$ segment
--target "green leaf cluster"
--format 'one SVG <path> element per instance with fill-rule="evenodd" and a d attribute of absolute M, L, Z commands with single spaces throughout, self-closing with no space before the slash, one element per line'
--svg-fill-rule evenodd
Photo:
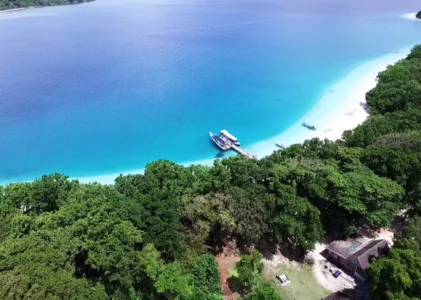
<path fill-rule="evenodd" d="M 241 299 L 246 300 L 281 300 L 280 295 L 272 288 L 270 284 L 262 282 L 261 278 L 261 274 L 263 270 L 264 266 L 262 261 L 263 257 L 261 253 L 254 249 L 249 255 L 242 256 L 240 261 L 236 265 L 236 270 L 238 273 L 238 278 L 237 278 L 243 287 L 245 296 Z"/>
<path fill-rule="evenodd" d="M 254 250 L 250 255 L 246 255 L 242 256 L 240 261 L 236 265 L 236 269 L 238 273 L 238 279 L 246 289 L 250 290 L 259 286 L 260 282 L 260 276 L 263 270 L 264 266 L 262 262 L 263 257 L 261 253 L 256 250 Z"/>
<path fill-rule="evenodd" d="M 394 246 L 387 257 L 380 259 L 374 261 L 370 268 L 370 273 L 372 277 L 371 286 L 372 299 L 383 299 L 387 300 L 402 299 L 414 300 L 421 298 L 421 245 L 417 241 L 405 239 L 400 239 Z"/>

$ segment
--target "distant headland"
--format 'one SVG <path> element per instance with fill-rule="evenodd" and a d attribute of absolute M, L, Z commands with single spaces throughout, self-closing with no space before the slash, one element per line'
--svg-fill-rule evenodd
<path fill-rule="evenodd" d="M 77 4 L 87 2 L 96 1 L 94 0 L 28 0 L 18 1 L 0 0 L 0 11 L 10 11 L 23 9 L 28 8 L 40 7 L 51 6 L 62 5 Z"/>
<path fill-rule="evenodd" d="M 421 11 L 420 11 L 416 14 L 416 18 L 421 19 Z"/>

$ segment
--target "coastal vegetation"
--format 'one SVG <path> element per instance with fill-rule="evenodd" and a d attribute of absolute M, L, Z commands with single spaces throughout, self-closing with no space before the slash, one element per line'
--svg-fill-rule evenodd
<path fill-rule="evenodd" d="M 38 7 L 51 6 L 60 5 L 75 4 L 93 1 L 95 0 L 0 0 L 0 10 L 6 10 L 23 8 L 34 7 Z"/>
<path fill-rule="evenodd" d="M 410 223 L 401 234 L 389 255 L 374 262 L 371 268 L 372 280 L 371 288 L 373 299 L 415 299 L 421 297 L 421 232 L 420 228 L 421 208 L 421 46 L 415 46 L 409 56 L 380 74 L 378 86 L 367 94 L 367 102 L 371 109 L 371 117 L 357 128 L 344 132 L 342 139 L 335 141 L 311 139 L 259 160 L 233 157 L 215 161 L 212 167 L 197 165 L 186 167 L 162 159 L 147 165 L 144 174 L 119 176 L 114 185 L 84 184 L 60 174 L 52 174 L 28 183 L 13 183 L 0 188 L 0 299 L 192 299 L 222 300 L 221 278 L 215 256 L 223 250 L 227 242 L 235 241 L 244 254 L 236 268 L 242 299 L 280 300 L 270 285 L 262 283 L 260 279 L 262 254 L 280 245 L 302 253 L 311 249 L 326 234 L 344 237 L 355 235 L 362 224 L 369 224 L 374 228 L 387 227 L 402 209 Z"/>
<path fill-rule="evenodd" d="M 387 299 L 421 299 L 421 243 L 417 240 L 412 239 L 413 234 L 420 234 L 421 227 L 417 227 L 405 232 L 405 234 L 397 240 L 387 256 L 383 258 L 374 261 L 370 268 L 372 279 L 371 287 L 374 300 Z M 417 232 L 412 232 L 413 229 Z"/>

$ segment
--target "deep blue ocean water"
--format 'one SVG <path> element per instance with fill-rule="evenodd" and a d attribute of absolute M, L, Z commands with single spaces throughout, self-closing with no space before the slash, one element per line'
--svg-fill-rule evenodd
<path fill-rule="evenodd" d="M 328 87 L 358 65 L 392 51 L 421 42 L 421 23 L 402 19 L 401 14 L 421 10 L 421 3 L 417 0 L 398 1 L 394 0 L 290 0 L 214 0 L 210 1 L 156 0 L 98 0 L 87 4 L 27 10 L 0 15 L 0 183 L 31 179 L 56 171 L 75 177 L 94 176 L 143 168 L 150 161 L 165 158 L 181 163 L 215 157 L 220 153 L 209 140 L 209 131 L 217 132 L 225 128 L 240 138 L 243 145 L 248 145 L 268 138 L 288 128 L 310 110 Z"/>

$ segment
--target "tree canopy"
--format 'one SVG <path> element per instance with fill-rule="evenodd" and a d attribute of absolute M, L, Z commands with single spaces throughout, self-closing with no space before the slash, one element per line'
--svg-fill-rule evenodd
<path fill-rule="evenodd" d="M 263 255 L 259 251 L 253 250 L 250 254 L 242 256 L 240 261 L 236 265 L 236 270 L 238 274 L 238 279 L 244 289 L 246 295 L 240 299 L 249 300 L 282 300 L 278 293 L 274 290 L 270 284 L 262 282 L 261 276 L 264 266 L 263 261 L 262 263 Z"/>
<path fill-rule="evenodd" d="M 262 254 L 255 250 L 249 255 L 243 255 L 241 259 L 236 265 L 236 269 L 238 273 L 238 278 L 245 288 L 250 290 L 259 286 L 260 282 L 260 276 L 263 270 L 264 266 L 261 261 L 263 258 Z"/>
<path fill-rule="evenodd" d="M 406 239 L 401 239 L 394 246 L 387 257 L 380 259 L 374 261 L 370 268 L 370 272 L 373 278 L 371 284 L 372 295 L 373 299 L 383 299 L 387 300 L 402 299 L 421 299 L 421 246 L 417 241 Z"/>

